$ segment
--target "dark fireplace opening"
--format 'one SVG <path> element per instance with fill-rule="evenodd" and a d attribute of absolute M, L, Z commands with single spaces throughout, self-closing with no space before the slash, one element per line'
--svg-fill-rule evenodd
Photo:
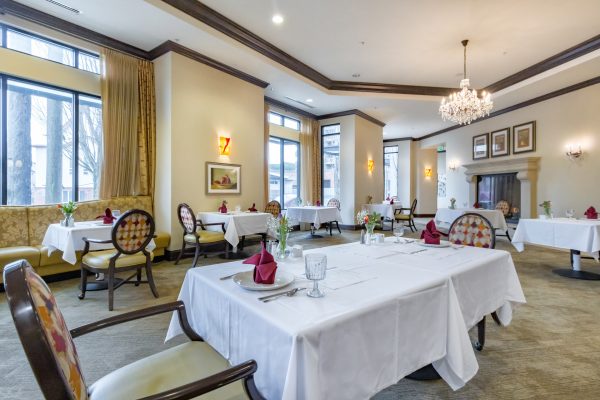
<path fill-rule="evenodd" d="M 501 209 L 505 212 L 505 216 L 508 222 L 518 222 L 520 212 L 521 186 L 516 173 L 507 173 L 503 174 L 478 175 L 477 180 L 477 201 L 480 207 L 487 209 Z"/>

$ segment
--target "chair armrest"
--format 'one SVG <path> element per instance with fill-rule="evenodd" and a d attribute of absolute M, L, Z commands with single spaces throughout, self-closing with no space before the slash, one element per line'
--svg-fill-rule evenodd
<path fill-rule="evenodd" d="M 191 383 L 174 388 L 157 394 L 142 398 L 141 400 L 183 400 L 195 398 L 199 396 L 220 388 L 241 379 L 244 379 L 244 387 L 250 399 L 257 400 L 265 399 L 260 394 L 254 385 L 252 377 L 257 369 L 257 365 L 254 360 L 250 360 L 241 364 L 234 366 L 223 371 Z"/>
<path fill-rule="evenodd" d="M 201 227 L 204 231 L 205 230 L 204 227 L 209 226 L 221 226 L 223 232 L 226 232 L 225 228 L 225 224 L 224 222 L 218 223 L 203 223 L 197 222 L 197 227 Z"/>
<path fill-rule="evenodd" d="M 190 340 L 200 341 L 204 340 L 190 327 L 185 310 L 185 305 L 181 300 L 169 303 L 163 304 L 134 311 L 111 317 L 94 322 L 75 328 L 70 331 L 72 337 L 74 338 L 102 329 L 115 325 L 171 311 L 177 311 L 181 327 Z"/>
<path fill-rule="evenodd" d="M 112 243 L 112 240 L 110 239 L 103 240 L 90 238 L 83 237 L 82 240 L 87 243 L 106 244 Z"/>

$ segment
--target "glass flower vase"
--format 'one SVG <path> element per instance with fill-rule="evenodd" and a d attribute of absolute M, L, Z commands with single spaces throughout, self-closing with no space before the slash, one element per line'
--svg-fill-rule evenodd
<path fill-rule="evenodd" d="M 286 234 L 280 234 L 278 238 L 279 242 L 277 246 L 276 254 L 276 258 L 280 260 L 284 260 L 288 257 L 290 252 L 288 248 L 287 247 L 287 241 L 289 237 L 289 233 L 284 233 Z"/>

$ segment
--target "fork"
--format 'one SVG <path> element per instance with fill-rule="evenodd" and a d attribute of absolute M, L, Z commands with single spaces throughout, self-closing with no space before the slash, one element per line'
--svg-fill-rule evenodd
<path fill-rule="evenodd" d="M 265 303 L 278 299 L 281 297 L 285 296 L 290 297 L 294 296 L 298 291 L 304 290 L 307 288 L 296 288 L 289 291 L 281 293 L 272 297 L 267 298 L 263 300 L 261 300 Z"/>

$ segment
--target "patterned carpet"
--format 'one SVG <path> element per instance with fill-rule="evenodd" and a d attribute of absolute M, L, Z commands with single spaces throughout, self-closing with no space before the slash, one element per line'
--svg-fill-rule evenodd
<path fill-rule="evenodd" d="M 462 389 L 454 392 L 441 380 L 428 382 L 403 380 L 375 395 L 375 400 L 410 399 L 585 399 L 600 398 L 600 282 L 575 280 L 559 277 L 551 272 L 553 268 L 563 267 L 568 264 L 568 253 L 532 247 L 528 247 L 524 253 L 517 253 L 504 237 L 498 240 L 497 248 L 511 250 L 528 303 L 516 311 L 512 324 L 505 328 L 496 327 L 490 319 L 487 326 L 486 348 L 477 357 L 480 369 L 477 375 Z M 163 344 L 170 315 L 161 315 L 86 335 L 76 340 L 86 380 L 89 385 L 108 372 L 184 340 Z M 70 328 L 102 318 L 151 305 L 175 300 L 185 273 L 192 262 L 189 258 L 177 266 L 170 262 L 161 262 L 154 266 L 155 278 L 161 297 L 154 299 L 147 285 L 139 287 L 127 285 L 115 293 L 115 312 L 108 313 L 106 292 L 89 292 L 84 302 L 76 298 L 78 281 L 74 279 L 50 284 Z M 2 359 L 0 363 L 0 399 L 38 399 L 42 398 L 15 331 L 4 294 L 0 298 L 0 352 Z M 310 248 L 355 241 L 359 238 L 356 232 L 344 231 L 342 235 L 327 236 L 319 240 L 307 240 L 305 232 L 293 233 L 289 242 Z M 584 260 L 584 268 L 600 272 L 600 267 L 594 261 Z M 200 261 L 203 266 L 221 261 L 217 257 Z M 251 251 L 259 248 L 255 245 L 247 249 Z"/>

